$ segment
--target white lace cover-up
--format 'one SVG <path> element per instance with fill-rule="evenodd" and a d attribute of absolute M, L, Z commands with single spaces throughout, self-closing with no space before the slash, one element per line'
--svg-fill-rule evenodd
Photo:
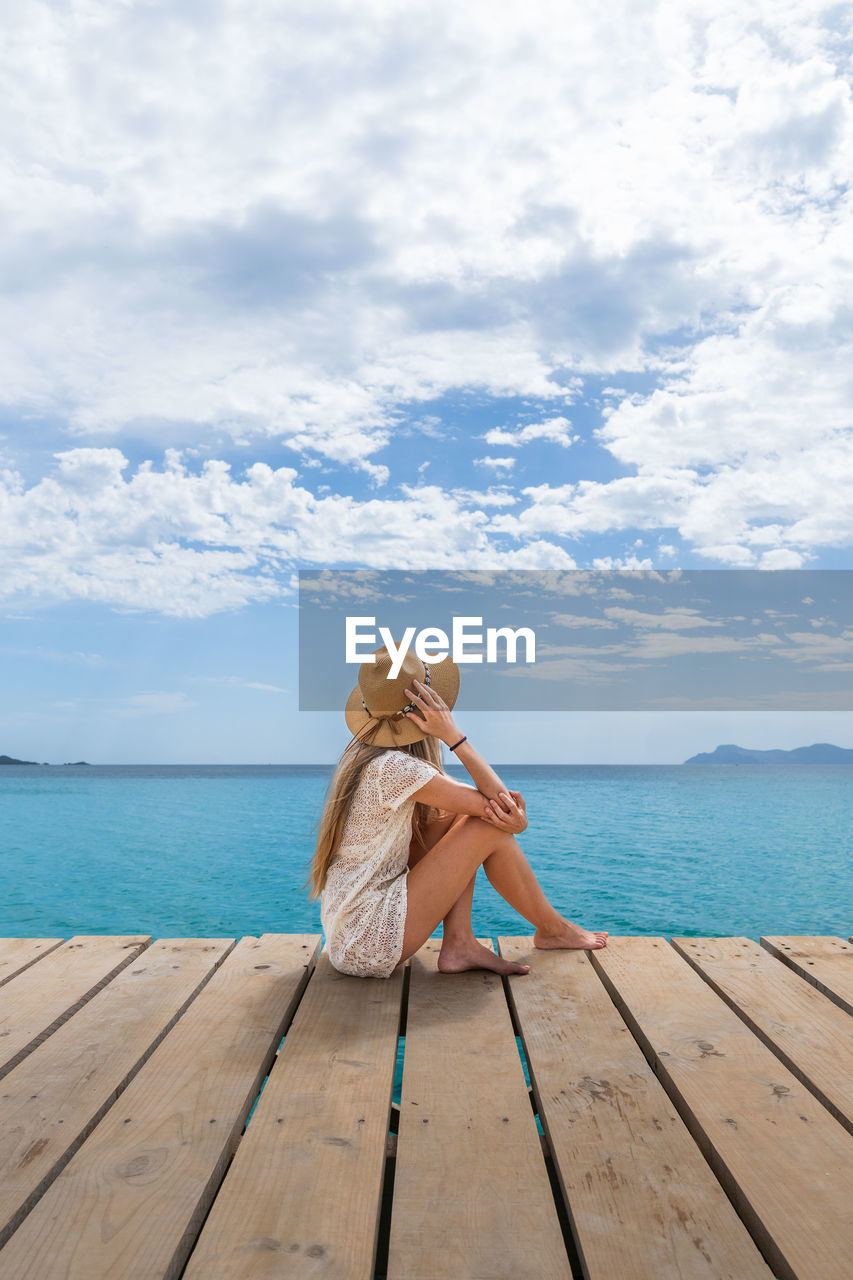
<path fill-rule="evenodd" d="M 401 960 L 407 907 L 407 876 L 412 817 L 415 803 L 414 794 L 438 772 L 427 762 L 395 749 L 391 749 L 366 764 L 356 789 L 336 853 L 330 864 L 321 904 L 321 916 L 330 961 L 338 971 L 355 976 L 389 977 Z"/>

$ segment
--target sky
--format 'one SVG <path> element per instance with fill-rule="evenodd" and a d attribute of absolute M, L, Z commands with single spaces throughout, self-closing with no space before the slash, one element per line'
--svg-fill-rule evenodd
<path fill-rule="evenodd" d="M 851 68 L 853 21 L 848 7 L 805 0 L 510 3 L 222 0 L 29 0 L 4 9 L 0 374 L 0 752 L 33 759 L 129 762 L 333 760 L 347 739 L 339 716 L 297 711 L 296 573 L 310 567 L 455 570 L 846 569 L 853 567 Z M 827 740 L 853 746 L 853 718 L 841 712 L 470 713 L 493 760 L 671 762 L 727 740 L 758 748 Z"/>

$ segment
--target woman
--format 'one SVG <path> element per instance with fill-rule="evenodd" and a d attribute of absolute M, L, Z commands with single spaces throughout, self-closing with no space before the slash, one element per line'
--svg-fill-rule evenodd
<path fill-rule="evenodd" d="M 384 647 L 360 668 L 358 685 L 347 702 L 346 721 L 353 735 L 332 781 L 321 820 L 310 880 L 312 896 L 322 896 L 321 916 L 331 963 L 342 972 L 359 976 L 388 977 L 426 942 L 443 919 L 443 938 L 437 967 L 447 973 L 482 967 L 503 974 L 528 973 L 529 966 L 506 961 L 478 943 L 472 932 L 471 909 L 476 873 L 481 864 L 496 891 L 535 927 L 534 944 L 537 948 L 596 949 L 606 945 L 606 932 L 589 932 L 568 921 L 549 904 L 515 838 L 528 825 L 521 793 L 510 791 L 457 728 L 451 714 L 459 688 L 459 670 L 449 657 L 429 666 L 408 651 L 397 676 L 389 679 L 392 659 Z M 473 786 L 444 775 L 441 764 L 441 743 L 453 751 L 471 776 Z"/>

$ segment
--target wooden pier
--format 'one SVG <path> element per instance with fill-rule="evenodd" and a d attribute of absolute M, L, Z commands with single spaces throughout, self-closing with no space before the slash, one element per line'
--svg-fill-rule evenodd
<path fill-rule="evenodd" d="M 534 952 L 529 938 L 499 939 L 502 954 L 531 961 L 531 974 L 505 980 L 482 971 L 450 976 L 437 973 L 435 940 L 389 981 L 346 978 L 332 970 L 315 935 L 267 935 L 240 939 L 160 939 L 138 936 L 0 940 L 0 1280 L 211 1280 L 298 1277 L 506 1280 L 842 1280 L 853 1271 L 853 945 L 841 938 L 614 938 L 598 953 Z M 405 1049 L 400 1103 L 391 1102 L 399 1046 Z"/>

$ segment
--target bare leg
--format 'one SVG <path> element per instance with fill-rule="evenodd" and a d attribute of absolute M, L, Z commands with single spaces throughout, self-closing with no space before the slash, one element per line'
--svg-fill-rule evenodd
<path fill-rule="evenodd" d="M 422 945 L 466 890 L 478 867 L 483 865 L 490 882 L 506 901 L 535 927 L 534 946 L 546 949 L 596 949 L 606 945 L 606 932 L 590 932 L 571 923 L 550 905 L 515 838 L 497 830 L 485 821 L 465 816 L 453 823 L 441 838 L 410 870 L 408 878 L 408 905 L 403 954 L 406 959 Z"/>
<path fill-rule="evenodd" d="M 471 913 L 476 877 L 476 870 L 444 917 L 442 944 L 437 964 L 440 972 L 459 972 L 472 969 L 486 969 L 503 974 L 528 972 L 530 966 L 502 959 L 488 948 L 481 945 L 474 936 L 471 920 Z M 461 819 L 458 815 L 449 815 L 432 821 L 424 833 L 423 843 L 417 844 L 413 840 L 410 846 L 409 867 L 415 866 Z"/>

